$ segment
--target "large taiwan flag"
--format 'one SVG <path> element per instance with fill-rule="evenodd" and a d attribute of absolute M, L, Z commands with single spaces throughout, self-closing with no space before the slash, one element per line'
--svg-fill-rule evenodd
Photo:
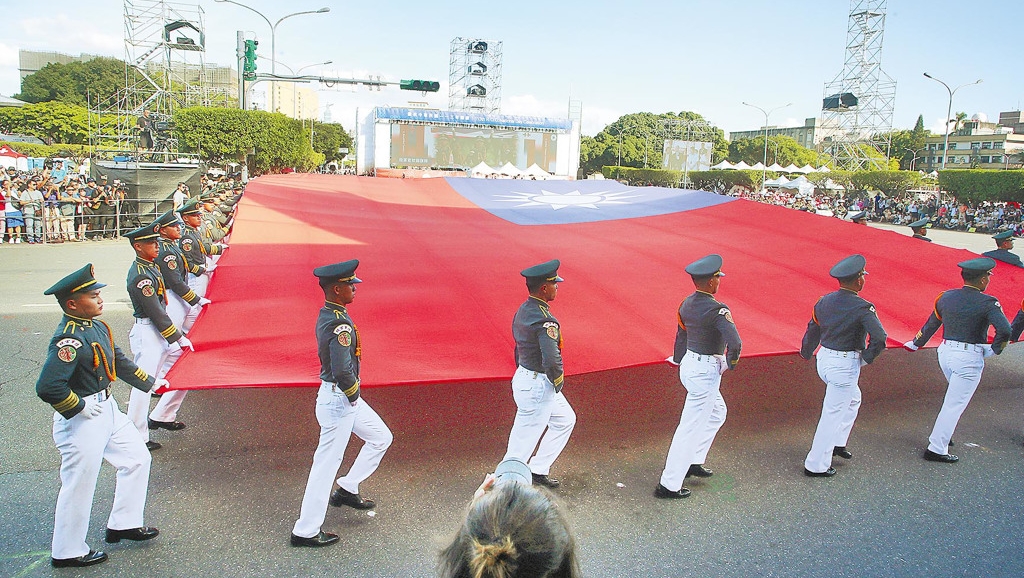
<path fill-rule="evenodd" d="M 835 219 L 698 191 L 622 185 L 613 181 L 539 181 L 472 179 L 385 179 L 315 175 L 284 175 L 259 178 L 250 184 L 239 206 L 229 249 L 215 273 L 208 296 L 213 300 L 189 335 L 198 351 L 185 355 L 168 376 L 175 388 L 314 386 L 319 383 L 313 326 L 323 296 L 311 271 L 318 265 L 359 258 L 359 289 L 350 310 L 362 338 L 364 386 L 506 379 L 514 372 L 511 320 L 527 293 L 519 270 L 550 259 L 561 259 L 564 282 L 551 309 L 563 326 L 566 375 L 662 362 L 672 351 L 678 305 L 694 289 L 683 267 L 710 252 L 723 255 L 725 277 L 717 297 L 730 306 L 744 344 L 744 357 L 796 352 L 815 301 L 837 286 L 827 273 L 834 263 L 853 252 L 866 255 L 869 278 L 862 295 L 875 304 L 893 347 L 914 336 L 928 316 L 940 291 L 961 285 L 956 264 L 974 254 Z M 1024 292 L 1024 270 L 1000 263 L 989 290 L 1012 318 Z"/>

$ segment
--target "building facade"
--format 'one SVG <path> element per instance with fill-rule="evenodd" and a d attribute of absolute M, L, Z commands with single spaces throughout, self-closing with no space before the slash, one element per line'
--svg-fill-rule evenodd
<path fill-rule="evenodd" d="M 832 136 L 834 131 L 822 125 L 820 118 L 806 118 L 803 126 L 793 127 L 786 127 L 768 126 L 768 136 L 787 136 L 793 138 L 799 144 L 807 148 L 816 148 L 818 144 Z M 754 130 L 730 132 L 728 140 L 733 141 L 740 139 L 764 137 L 765 127 Z"/>
<path fill-rule="evenodd" d="M 923 156 L 917 159 L 916 168 L 921 170 L 930 171 L 942 168 L 944 152 L 946 157 L 946 168 L 963 169 L 971 168 L 992 169 L 1019 169 L 1022 165 L 1021 155 L 1024 151 L 1024 134 L 1017 134 L 1015 128 L 1024 128 L 1022 113 L 1019 111 L 1000 113 L 1000 123 L 991 123 L 978 120 L 966 121 L 962 127 L 950 134 L 948 140 L 948 151 L 944 151 L 945 135 L 930 136 L 926 138 Z"/>

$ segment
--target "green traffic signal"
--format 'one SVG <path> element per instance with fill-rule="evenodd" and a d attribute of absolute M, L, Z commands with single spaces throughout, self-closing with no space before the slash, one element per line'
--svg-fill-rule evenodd
<path fill-rule="evenodd" d="M 426 80 L 400 80 L 400 90 L 409 90 L 423 92 L 438 92 L 440 87 L 439 82 Z"/>
<path fill-rule="evenodd" d="M 258 44 L 258 41 L 254 40 L 244 40 L 245 50 L 244 57 L 243 78 L 246 80 L 254 80 L 257 67 L 257 56 L 256 52 Z"/>

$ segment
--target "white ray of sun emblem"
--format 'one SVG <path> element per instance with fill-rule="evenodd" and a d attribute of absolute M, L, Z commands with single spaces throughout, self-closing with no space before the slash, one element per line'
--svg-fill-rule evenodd
<path fill-rule="evenodd" d="M 542 190 L 538 193 L 515 192 L 507 195 L 496 195 L 496 197 L 506 197 L 495 199 L 501 202 L 520 202 L 516 207 L 543 206 L 550 206 L 553 210 L 557 210 L 568 207 L 577 207 L 593 209 L 598 209 L 600 205 L 630 204 L 623 199 L 640 197 L 640 194 L 628 194 L 636 191 L 582 193 L 577 190 L 563 194 Z"/>

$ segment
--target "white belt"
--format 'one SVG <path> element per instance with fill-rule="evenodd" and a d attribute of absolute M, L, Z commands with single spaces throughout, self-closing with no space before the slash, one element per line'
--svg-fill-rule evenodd
<path fill-rule="evenodd" d="M 819 355 L 823 354 L 827 356 L 847 358 L 854 358 L 859 359 L 861 356 L 861 352 L 857 351 L 843 351 L 833 350 L 829 348 L 822 346 L 819 351 Z"/>
<path fill-rule="evenodd" d="M 688 349 L 684 357 L 688 357 L 699 362 L 708 363 L 716 363 L 725 362 L 726 360 L 725 356 L 721 354 L 699 354 Z"/>
<path fill-rule="evenodd" d="M 86 400 L 92 400 L 98 402 L 103 402 L 110 398 L 110 389 L 109 387 L 104 390 L 87 396 L 81 396 L 81 399 Z"/>
<path fill-rule="evenodd" d="M 148 318 L 136 318 L 135 322 L 138 324 L 145 325 L 152 325 L 152 321 Z"/>
<path fill-rule="evenodd" d="M 983 352 L 983 348 L 981 344 L 976 344 L 944 339 L 941 344 L 951 347 L 955 349 L 968 351 Z"/>

